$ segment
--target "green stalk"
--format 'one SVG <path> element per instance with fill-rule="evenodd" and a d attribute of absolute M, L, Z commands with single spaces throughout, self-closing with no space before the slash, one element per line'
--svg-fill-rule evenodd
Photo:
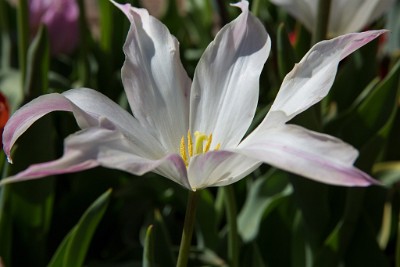
<path fill-rule="evenodd" d="M 316 44 L 318 42 L 327 38 L 328 25 L 329 21 L 329 16 L 331 4 L 331 0 L 319 0 L 318 3 L 317 15 L 317 19 L 314 30 L 312 38 L 312 44 Z"/>
<path fill-rule="evenodd" d="M 0 48 L 1 46 L 0 56 L 1 60 L 0 64 L 0 68 L 4 69 L 8 69 L 11 61 L 10 57 L 11 53 L 11 48 L 9 32 L 8 13 L 6 9 L 6 6 L 5 1 L 0 1 L 0 34 L 1 38 L 0 43 L 1 41 Z"/>
<path fill-rule="evenodd" d="M 87 25 L 85 15 L 86 14 L 84 2 L 83 0 L 79 0 L 77 1 L 79 8 L 80 12 L 79 19 L 79 23 L 80 45 L 79 57 L 78 70 L 78 75 L 83 86 L 90 86 L 90 68 L 88 60 L 88 56 L 90 36 L 90 32 Z"/>
<path fill-rule="evenodd" d="M 25 78 L 26 78 L 27 60 L 27 53 L 29 45 L 29 16 L 28 5 L 27 0 L 19 0 L 19 4 L 17 10 L 18 37 L 19 44 L 18 48 L 19 56 L 19 62 L 20 66 L 21 76 L 22 87 L 24 88 Z"/>
<path fill-rule="evenodd" d="M 251 8 L 251 10 L 254 16 L 258 16 L 259 15 L 260 5 L 260 3 L 261 5 L 260 0 L 253 0 Z"/>
<path fill-rule="evenodd" d="M 198 202 L 198 191 L 189 191 L 184 224 L 181 241 L 177 263 L 176 267 L 186 267 L 187 265 L 189 254 L 192 237 L 195 222 L 196 210 Z"/>
<path fill-rule="evenodd" d="M 396 267 L 400 267 L 400 215 L 399 213 L 398 224 L 397 238 L 396 243 L 396 254 L 395 252 L 396 256 L 395 261 Z"/>
<path fill-rule="evenodd" d="M 228 234 L 228 254 L 229 266 L 234 267 L 239 267 L 239 247 L 238 243 L 237 220 L 237 210 L 234 192 L 233 185 L 229 185 L 224 187 L 225 191 L 225 198 L 227 222 L 229 227 Z"/>

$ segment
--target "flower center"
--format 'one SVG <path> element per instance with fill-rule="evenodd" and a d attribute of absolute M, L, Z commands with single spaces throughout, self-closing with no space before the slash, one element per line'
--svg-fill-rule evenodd
<path fill-rule="evenodd" d="M 198 131 L 197 130 L 194 134 L 195 140 L 194 144 L 195 146 L 193 148 L 193 141 L 192 136 L 190 131 L 189 129 L 187 136 L 187 144 L 185 141 L 185 136 L 182 136 L 180 144 L 180 154 L 185 163 L 186 166 L 190 165 L 189 164 L 190 158 L 194 155 L 196 155 L 208 152 L 210 148 L 212 141 L 212 134 L 208 135 L 208 136 L 205 134 Z M 215 150 L 219 150 L 220 146 L 219 142 L 214 149 Z"/>

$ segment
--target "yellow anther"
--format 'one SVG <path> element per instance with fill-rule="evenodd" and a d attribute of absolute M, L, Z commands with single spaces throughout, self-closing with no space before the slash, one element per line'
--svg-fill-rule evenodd
<path fill-rule="evenodd" d="M 188 135 L 187 133 L 188 139 L 188 149 L 189 157 L 192 157 L 193 155 L 193 144 L 190 130 L 188 130 Z"/>
<path fill-rule="evenodd" d="M 188 159 L 187 157 L 185 143 L 184 136 L 182 136 L 180 144 L 180 154 L 186 166 L 188 166 Z"/>
<path fill-rule="evenodd" d="M 186 166 L 188 166 L 190 161 L 190 158 L 194 155 L 202 154 L 208 152 L 210 149 L 212 142 L 213 138 L 211 133 L 208 137 L 206 134 L 197 131 L 194 133 L 195 139 L 195 148 L 193 152 L 193 141 L 192 136 L 190 130 L 188 130 L 187 137 L 187 146 L 186 148 L 185 138 L 186 137 L 182 136 L 179 149 L 180 150 L 180 154 Z M 219 150 L 221 146 L 219 142 L 215 147 L 214 150 Z M 203 146 L 204 141 L 205 145 Z"/>
<path fill-rule="evenodd" d="M 205 153 L 209 151 L 212 141 L 212 134 L 210 134 L 207 139 L 207 141 L 203 152 Z"/>
<path fill-rule="evenodd" d="M 208 137 L 204 134 L 197 131 L 193 134 L 195 134 L 195 153 L 196 155 L 199 154 L 203 153 L 203 143 L 207 138 Z"/>

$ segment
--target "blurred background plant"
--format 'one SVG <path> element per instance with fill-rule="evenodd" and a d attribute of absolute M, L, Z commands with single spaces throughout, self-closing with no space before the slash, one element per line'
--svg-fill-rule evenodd
<path fill-rule="evenodd" d="M 336 136 L 355 146 L 361 153 L 356 165 L 382 182 L 383 186 L 364 188 L 346 188 L 319 184 L 264 165 L 226 191 L 219 188 L 212 188 L 201 191 L 193 244 L 189 266 L 400 266 L 400 115 L 399 111 L 400 45 L 400 2 L 393 1 L 382 9 L 376 7 L 377 14 L 364 14 L 375 20 L 367 19 L 360 29 L 388 28 L 391 32 L 379 40 L 365 46 L 342 62 L 334 85 L 328 97 L 318 106 L 294 118 L 296 123 Z M 175 266 L 184 216 L 187 191 L 178 185 L 154 174 L 135 177 L 119 171 L 98 168 L 89 171 L 4 186 L 0 189 L 0 256 L 5 266 Z M 124 58 L 122 50 L 129 24 L 122 13 L 105 0 L 12 1 L 0 0 L 0 125 L 2 129 L 8 116 L 24 103 L 41 94 L 85 86 L 96 89 L 126 108 L 127 103 L 120 79 L 120 71 Z M 342 5 L 345 1 L 321 1 L 329 4 L 306 6 L 298 1 L 305 10 L 316 10 L 311 27 L 288 10 L 267 0 L 254 0 L 250 2 L 252 12 L 263 22 L 272 39 L 272 51 L 261 77 L 259 107 L 253 125 L 257 125 L 266 113 L 278 90 L 284 76 L 315 42 L 327 38 L 329 9 L 334 9 L 334 17 L 340 22 L 340 16 L 351 16 L 352 9 Z M 182 62 L 191 77 L 202 53 L 222 26 L 237 16 L 238 10 L 229 7 L 229 2 L 220 0 L 129 1 L 135 6 L 143 6 L 163 21 L 180 42 Z M 30 164 L 54 159 L 62 154 L 64 137 L 78 129 L 71 115 L 55 113 L 41 119 L 20 140 L 13 156 L 15 164 L 9 165 L 1 153 L 0 166 L 3 178 L 24 169 Z M 234 229 L 228 223 L 225 200 L 228 196 L 235 201 L 237 228 L 235 250 L 227 250 L 228 235 Z"/>

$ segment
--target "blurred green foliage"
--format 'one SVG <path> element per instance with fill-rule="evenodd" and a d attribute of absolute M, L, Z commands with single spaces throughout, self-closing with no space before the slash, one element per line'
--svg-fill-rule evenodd
<path fill-rule="evenodd" d="M 240 266 L 294 266 L 400 266 L 400 104 L 399 92 L 400 62 L 395 40 L 400 38 L 398 16 L 391 15 L 378 21 L 370 27 L 381 27 L 386 18 L 388 24 L 397 26 L 389 37 L 389 46 L 385 46 L 384 40 L 375 41 L 365 46 L 341 63 L 335 83 L 329 95 L 314 112 L 318 112 L 317 117 L 307 112 L 294 119 L 296 123 L 309 126 L 338 137 L 355 146 L 361 153 L 356 165 L 381 181 L 383 185 L 366 188 L 346 188 L 324 185 L 263 165 L 248 177 L 235 184 L 227 192 L 220 188 L 211 188 L 201 191 L 193 244 L 189 266 L 230 266 L 229 260 L 236 256 Z M 133 177 L 123 172 L 97 168 L 80 173 L 60 175 L 39 180 L 4 186 L 0 189 L 0 256 L 5 266 L 88 266 L 92 267 L 121 266 L 175 266 L 184 216 L 187 193 L 185 189 L 155 174 L 148 174 L 143 177 Z M 89 23 L 84 16 L 91 7 L 84 5 L 84 0 L 78 0 L 81 11 L 80 25 L 81 35 L 79 47 L 70 55 L 50 56 L 46 31 L 44 27 L 28 45 L 18 42 L 17 10 L 4 0 L 0 0 L 1 59 L 0 72 L 0 90 L 7 98 L 12 111 L 38 95 L 83 86 L 96 89 L 127 108 L 127 101 L 121 84 L 120 71 L 124 58 L 122 47 L 130 24 L 122 13 L 105 0 L 97 1 L 98 21 Z M 272 39 L 272 51 L 260 79 L 260 99 L 254 126 L 263 118 L 275 96 L 285 75 L 310 47 L 310 34 L 295 20 L 267 0 L 255 0 L 250 3 L 253 11 L 264 24 Z M 162 8 L 154 11 L 180 42 L 182 62 L 191 77 L 198 60 L 218 29 L 237 16 L 238 10 L 229 7 L 229 2 L 220 0 L 156 1 Z M 61 155 L 64 138 L 78 128 L 70 114 L 56 113 L 42 119 L 21 138 L 14 153 L 15 165 L 8 165 L 3 154 L 0 159 L 4 177 L 23 169 L 33 163 L 53 159 Z M 232 214 L 223 203 L 228 193 L 234 198 L 237 224 L 237 230 L 228 226 Z M 227 242 L 232 238 L 237 238 L 237 255 L 232 255 Z M 130 1 L 135 7 L 149 1 Z M 98 34 L 94 34 L 93 27 L 97 27 Z"/>

